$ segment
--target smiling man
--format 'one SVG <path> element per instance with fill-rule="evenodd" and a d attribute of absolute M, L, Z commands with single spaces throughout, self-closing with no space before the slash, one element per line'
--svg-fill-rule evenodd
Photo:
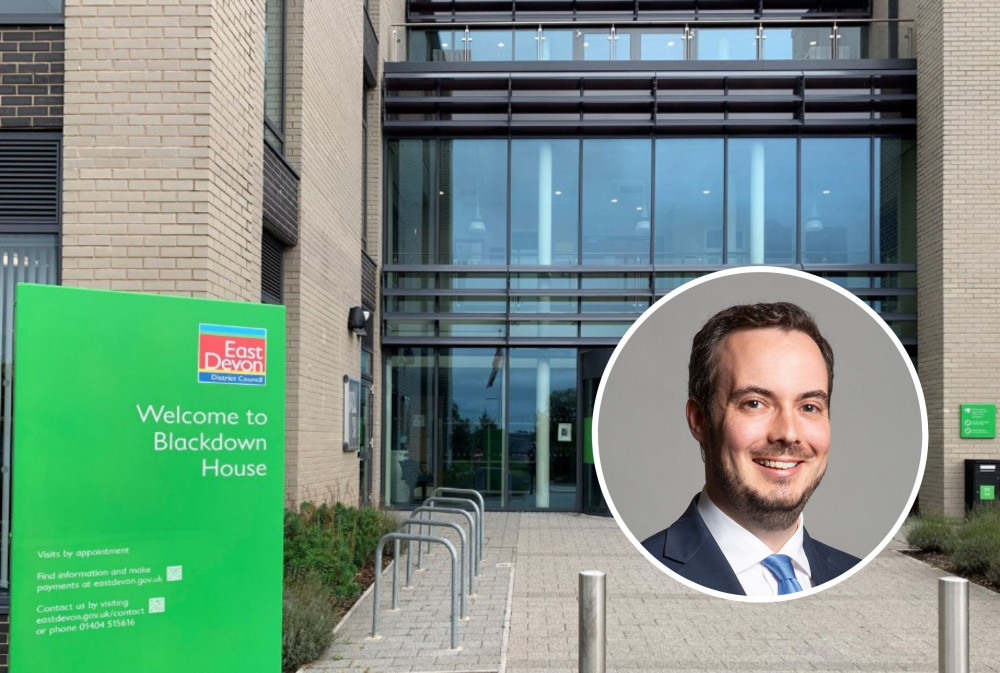
<path fill-rule="evenodd" d="M 705 464 L 705 486 L 675 524 L 645 540 L 642 546 L 670 570 L 705 587 L 727 593 L 763 597 L 795 593 L 832 580 L 858 563 L 860 559 L 813 540 L 804 529 L 802 511 L 825 473 L 830 446 L 830 406 L 833 378 L 833 352 L 809 314 L 795 304 L 783 302 L 734 306 L 713 315 L 694 338 L 690 360 L 686 416 L 690 432 L 700 444 Z"/>

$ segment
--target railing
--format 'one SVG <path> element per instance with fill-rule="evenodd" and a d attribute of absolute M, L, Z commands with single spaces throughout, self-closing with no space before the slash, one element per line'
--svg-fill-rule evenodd
<path fill-rule="evenodd" d="M 880 59 L 913 59 L 915 52 L 914 21 L 893 19 L 726 22 L 629 22 L 625 23 L 591 22 L 490 22 L 462 24 L 400 24 L 392 27 L 392 61 L 427 62 L 634 61 L 713 61 Z"/>

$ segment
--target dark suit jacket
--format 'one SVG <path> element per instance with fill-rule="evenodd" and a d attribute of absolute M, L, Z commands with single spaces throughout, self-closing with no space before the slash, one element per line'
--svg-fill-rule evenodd
<path fill-rule="evenodd" d="M 644 540 L 643 547 L 665 566 L 685 578 L 705 587 L 727 593 L 745 595 L 742 585 L 703 520 L 697 508 L 698 496 L 696 496 L 682 516 L 668 528 Z M 803 531 L 803 548 L 810 565 L 814 587 L 831 580 L 844 573 L 858 563 L 860 559 L 812 539 L 807 531 Z"/>

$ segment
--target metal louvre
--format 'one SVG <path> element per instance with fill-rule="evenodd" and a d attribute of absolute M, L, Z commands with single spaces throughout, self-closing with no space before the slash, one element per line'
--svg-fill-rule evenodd
<path fill-rule="evenodd" d="M 837 69 L 802 70 L 801 63 L 776 62 L 769 68 L 711 70 L 702 68 L 663 72 L 643 70 L 602 69 L 582 72 L 575 63 L 565 70 L 554 65 L 543 72 L 511 69 L 453 66 L 428 70 L 428 64 L 385 64 L 385 133 L 387 137 L 544 135 L 569 136 L 603 134 L 640 135 L 681 133 L 739 135 L 852 134 L 913 135 L 916 123 L 916 70 L 914 61 L 880 62 L 856 61 L 839 63 Z"/>
<path fill-rule="evenodd" d="M 55 138 L 29 138 L 20 134 L 14 137 L 0 137 L 0 225 L 21 225 L 30 228 L 34 225 L 50 225 L 52 231 L 59 225 L 60 141 Z"/>
<path fill-rule="evenodd" d="M 871 15 L 871 0 L 595 0 L 408 0 L 407 5 L 407 20 L 413 22 L 436 22 L 504 20 L 533 20 L 571 17 L 575 19 L 600 18 L 635 19 L 668 16 L 682 16 L 694 19 L 704 16 L 715 18 L 722 16 L 742 17 L 767 14 L 772 15 L 802 16 L 807 13 L 811 17 L 862 17 Z"/>
<path fill-rule="evenodd" d="M 282 284 L 283 270 L 282 262 L 283 244 L 270 232 L 264 230 L 262 238 L 261 269 L 261 303 L 279 304 L 283 302 Z"/>
<path fill-rule="evenodd" d="M 39 235 L 0 235 L 0 357 L 3 361 L 0 376 L 0 437 L 2 441 L 2 475 L 0 479 L 0 588 L 9 588 L 9 553 L 12 429 L 13 355 L 14 290 L 17 283 L 24 282 L 55 285 L 58 281 L 59 257 L 55 234 Z"/>

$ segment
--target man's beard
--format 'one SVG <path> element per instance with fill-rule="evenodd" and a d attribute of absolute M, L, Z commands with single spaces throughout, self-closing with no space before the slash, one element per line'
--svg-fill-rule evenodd
<path fill-rule="evenodd" d="M 825 470 L 816 476 L 815 480 L 804 489 L 799 498 L 790 501 L 778 494 L 764 494 L 751 489 L 726 462 L 720 459 L 720 451 L 714 449 L 708 451 L 707 462 L 732 506 L 745 517 L 764 530 L 771 531 L 787 530 L 795 525 L 808 500 L 824 476 Z M 752 459 L 787 457 L 802 459 L 808 457 L 803 450 L 794 445 L 775 443 L 749 452 Z M 775 486 L 780 490 L 784 486 Z"/>

